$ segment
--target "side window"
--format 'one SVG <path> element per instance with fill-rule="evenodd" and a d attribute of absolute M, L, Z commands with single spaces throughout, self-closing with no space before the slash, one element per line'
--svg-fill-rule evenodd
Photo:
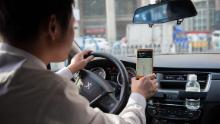
<path fill-rule="evenodd" d="M 68 61 L 66 59 L 65 61 L 56 63 L 50 63 L 51 71 L 55 72 L 67 66 L 68 65 Z"/>
<path fill-rule="evenodd" d="M 0 34 L 0 41 L 1 43 L 3 39 L 2 38 Z"/>

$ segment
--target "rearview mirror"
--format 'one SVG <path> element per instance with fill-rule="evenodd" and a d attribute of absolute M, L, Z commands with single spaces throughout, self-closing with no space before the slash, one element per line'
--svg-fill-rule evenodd
<path fill-rule="evenodd" d="M 197 15 L 197 12 L 191 0 L 165 0 L 163 2 L 151 5 L 146 6 L 136 9 L 133 19 L 133 23 L 138 24 L 147 24 L 151 25 L 156 24 L 163 23 L 176 20 L 178 21 L 178 24 L 182 22 L 180 21 L 188 17 L 192 17 Z"/>

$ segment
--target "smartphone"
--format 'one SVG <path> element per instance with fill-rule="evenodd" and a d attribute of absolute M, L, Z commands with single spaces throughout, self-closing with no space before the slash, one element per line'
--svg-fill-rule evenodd
<path fill-rule="evenodd" d="M 137 52 L 137 58 L 136 71 L 137 73 L 136 78 L 138 79 L 149 74 L 152 74 L 153 72 L 153 49 L 138 49 Z"/>

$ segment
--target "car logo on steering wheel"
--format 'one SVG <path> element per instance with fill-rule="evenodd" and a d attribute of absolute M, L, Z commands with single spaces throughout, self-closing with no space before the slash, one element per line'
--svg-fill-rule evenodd
<path fill-rule="evenodd" d="M 85 86 L 84 84 L 84 88 L 88 89 L 89 91 L 92 86 L 92 83 L 88 82 Z"/>

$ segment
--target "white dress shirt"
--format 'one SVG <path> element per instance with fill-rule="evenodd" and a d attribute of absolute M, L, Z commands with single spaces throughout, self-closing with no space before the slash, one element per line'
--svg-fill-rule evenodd
<path fill-rule="evenodd" d="M 146 122 L 145 114 L 146 102 L 145 98 L 141 95 L 137 93 L 131 93 L 127 105 L 119 115 L 108 114 L 103 112 L 97 108 L 91 108 L 88 101 L 85 98 L 78 94 L 78 89 L 73 84 L 70 80 L 73 75 L 68 68 L 64 68 L 57 72 L 56 75 L 53 72 L 46 70 L 46 66 L 40 59 L 29 53 L 22 50 L 9 45 L 5 43 L 0 43 L 0 121 L 9 124 L 19 123 L 26 124 L 32 123 L 41 124 L 75 124 L 73 123 L 82 124 L 88 124 L 86 123 L 95 124 L 145 124 Z"/>

